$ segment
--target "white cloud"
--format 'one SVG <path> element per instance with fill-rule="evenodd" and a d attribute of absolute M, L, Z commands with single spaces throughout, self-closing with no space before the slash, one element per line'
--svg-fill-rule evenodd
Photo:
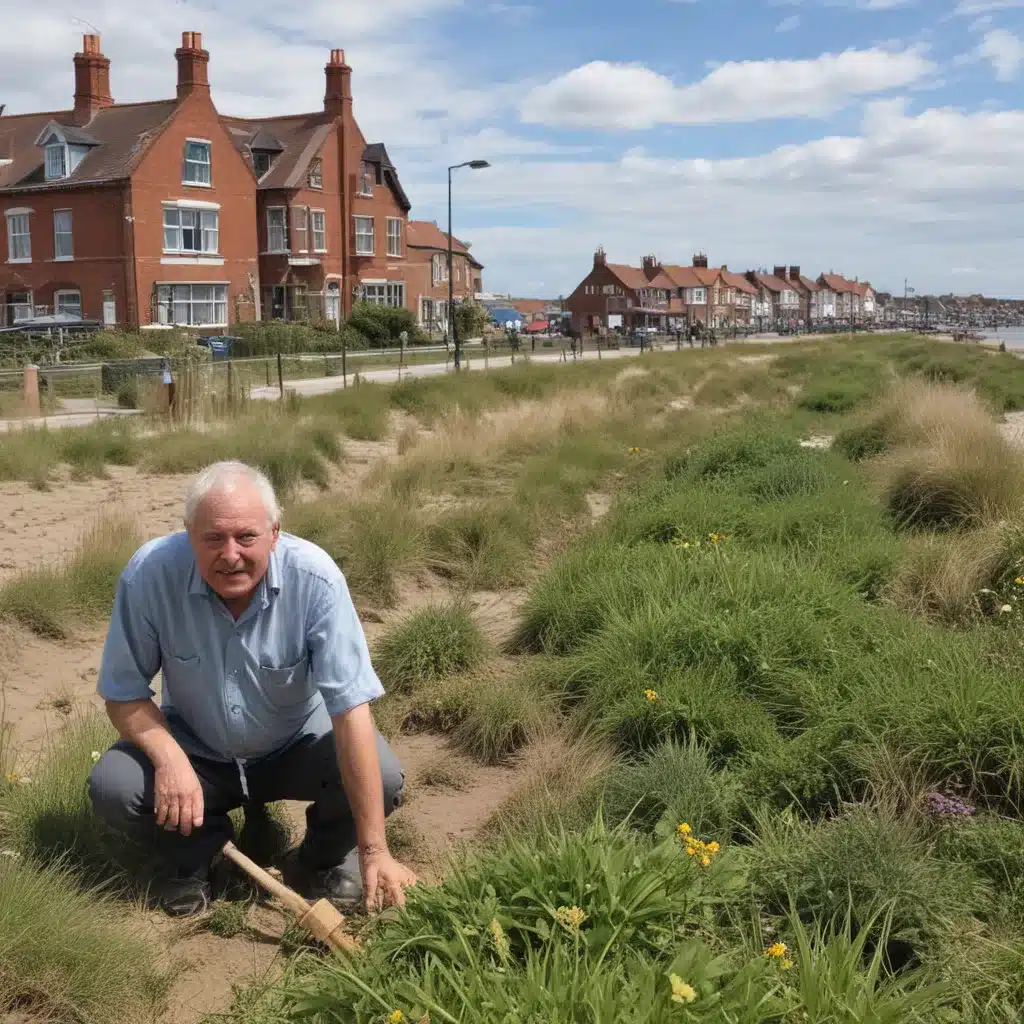
<path fill-rule="evenodd" d="M 694 251 L 707 250 L 713 262 L 739 269 L 785 262 L 818 273 L 831 268 L 872 280 L 877 287 L 897 287 L 908 274 L 920 292 L 955 289 L 958 281 L 950 267 L 989 267 L 970 287 L 1001 295 L 1019 292 L 1017 241 L 1024 233 L 1024 184 L 1018 170 L 1024 160 L 1024 111 L 971 113 L 940 107 L 911 116 L 900 100 L 870 103 L 858 135 L 823 137 L 801 145 L 782 146 L 755 156 L 727 159 L 669 159 L 632 147 L 613 160 L 498 164 L 490 171 L 459 182 L 459 215 L 488 269 L 488 286 L 517 290 L 519 281 L 544 282 L 547 294 L 568 293 L 586 273 L 594 247 L 602 243 L 616 261 L 637 262 L 642 254 L 654 251 L 665 261 L 688 261 Z M 442 187 L 422 187 L 425 200 L 442 202 Z"/>
<path fill-rule="evenodd" d="M 1006 29 L 993 29 L 986 34 L 977 49 L 977 55 L 991 63 L 997 78 L 1006 83 L 1014 79 L 1024 59 L 1024 41 Z"/>
<path fill-rule="evenodd" d="M 960 0 L 953 13 L 964 15 L 972 15 L 1001 10 L 1024 8 L 1024 0 Z"/>
<path fill-rule="evenodd" d="M 642 65 L 596 61 L 570 71 L 533 89 L 521 104 L 521 116 L 526 123 L 606 129 L 646 129 L 658 124 L 701 124 L 748 121 L 788 117 L 819 117 L 835 112 L 856 98 L 918 83 L 937 68 L 920 47 L 896 51 L 874 48 L 823 54 L 811 60 L 774 60 L 731 62 L 716 67 L 701 81 L 682 86 Z"/>
<path fill-rule="evenodd" d="M 791 15 L 780 22 L 775 28 L 775 32 L 780 34 L 792 31 L 799 27 L 801 20 L 799 15 Z"/>

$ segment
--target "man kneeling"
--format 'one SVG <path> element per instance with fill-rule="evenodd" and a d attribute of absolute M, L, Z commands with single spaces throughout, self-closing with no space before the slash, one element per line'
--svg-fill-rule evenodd
<path fill-rule="evenodd" d="M 266 821 L 264 805 L 277 800 L 308 800 L 306 836 L 289 863 L 285 879 L 311 899 L 324 896 L 346 904 L 364 898 L 367 908 L 404 901 L 403 889 L 417 881 L 412 872 L 391 857 L 385 838 L 385 817 L 401 804 L 405 775 L 374 724 L 370 706 L 384 691 L 371 665 L 366 641 L 341 570 L 321 548 L 282 531 L 274 489 L 263 474 L 241 463 L 219 463 L 201 472 L 185 496 L 185 531 L 148 542 L 132 557 L 118 584 L 97 687 L 121 739 L 98 760 L 89 779 L 93 807 L 109 824 L 154 849 L 161 867 L 161 904 L 172 915 L 200 913 L 211 899 L 210 865 L 233 832 L 228 811 L 246 807 L 246 831 Z M 150 683 L 162 672 L 162 704 L 157 707 Z"/>

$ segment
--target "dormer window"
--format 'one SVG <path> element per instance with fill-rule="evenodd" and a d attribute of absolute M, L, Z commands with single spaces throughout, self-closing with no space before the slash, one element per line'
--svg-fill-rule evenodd
<path fill-rule="evenodd" d="M 323 171 L 321 158 L 315 158 L 310 165 L 308 177 L 309 188 L 322 189 L 323 185 Z"/>
<path fill-rule="evenodd" d="M 257 178 L 261 178 L 269 171 L 272 161 L 272 156 L 270 152 L 266 151 L 254 151 L 252 154 L 254 168 Z"/>
<path fill-rule="evenodd" d="M 372 196 L 374 183 L 376 177 L 373 165 L 363 161 L 360 167 L 359 194 L 365 196 Z"/>
<path fill-rule="evenodd" d="M 46 180 L 62 179 L 68 177 L 68 167 L 69 163 L 67 146 L 63 143 L 57 142 L 52 142 L 45 147 L 45 176 Z"/>

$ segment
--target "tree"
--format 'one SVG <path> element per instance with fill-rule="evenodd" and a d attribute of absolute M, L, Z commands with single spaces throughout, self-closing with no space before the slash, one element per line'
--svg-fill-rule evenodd
<path fill-rule="evenodd" d="M 455 314 L 459 336 L 463 341 L 482 336 L 491 319 L 490 311 L 472 299 L 466 299 L 457 305 Z"/>

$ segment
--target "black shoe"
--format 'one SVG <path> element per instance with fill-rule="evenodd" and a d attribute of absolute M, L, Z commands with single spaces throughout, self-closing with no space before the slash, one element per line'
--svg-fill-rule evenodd
<path fill-rule="evenodd" d="M 313 868 L 302 861 L 301 848 L 290 856 L 284 865 L 283 875 L 284 883 L 312 902 L 324 897 L 340 908 L 351 907 L 361 903 L 363 891 L 360 873 L 344 864 L 326 868 Z"/>
<path fill-rule="evenodd" d="M 175 875 L 161 881 L 159 891 L 159 904 L 168 915 L 175 917 L 188 917 L 198 915 L 207 909 L 211 900 L 211 886 L 207 872 L 188 875 Z"/>
<path fill-rule="evenodd" d="M 239 835 L 237 845 L 239 850 L 262 867 L 266 868 L 275 864 L 288 849 L 291 841 L 286 825 L 268 812 L 264 804 L 252 804 L 245 807 L 243 827 Z"/>

